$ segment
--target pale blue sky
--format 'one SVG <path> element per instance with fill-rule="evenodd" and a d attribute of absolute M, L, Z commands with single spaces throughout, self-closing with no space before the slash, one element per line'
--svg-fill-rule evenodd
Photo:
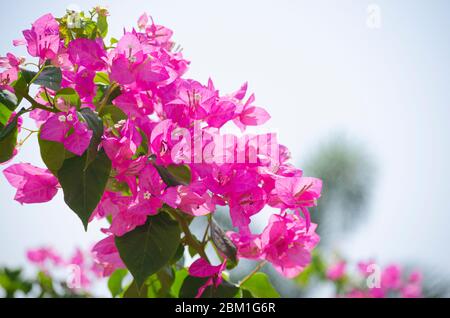
<path fill-rule="evenodd" d="M 21 36 L 21 31 L 42 14 L 50 12 L 61 16 L 68 4 L 75 3 L 84 10 L 97 3 L 108 5 L 111 12 L 112 35 L 119 36 L 123 26 L 132 27 L 143 10 L 153 15 L 156 21 L 175 30 L 174 38 L 184 49 L 185 56 L 192 62 L 188 75 L 205 82 L 210 75 L 222 92 L 231 92 L 248 80 L 251 88 L 256 94 L 257 104 L 266 107 L 273 116 L 268 125 L 279 134 L 279 140 L 291 149 L 295 161 L 300 163 L 317 144 L 337 131 L 343 131 L 369 149 L 378 165 L 379 174 L 369 217 L 356 233 L 336 242 L 336 246 L 355 259 L 373 256 L 382 261 L 417 261 L 447 271 L 450 266 L 449 242 L 450 208 L 448 181 L 450 177 L 449 127 L 450 67 L 450 2 L 444 0 L 422 1 L 391 0 L 387 1 L 321 1 L 244 1 L 240 0 L 214 1 L 154 1 L 25 1 L 2 1 L 1 35 L 0 55 L 10 51 L 24 54 L 23 50 L 12 48 L 11 41 Z M 63 203 L 61 192 L 51 203 L 21 206 L 12 200 L 14 191 L 0 175 L 1 212 L 0 233 L 0 264 L 18 265 L 24 263 L 24 248 L 45 244 L 52 244 L 68 253 L 74 245 L 87 246 L 100 236 L 97 227 L 93 226 L 86 235 L 76 217 Z M 14 161 L 30 162 L 42 166 L 36 142 L 29 142 Z M 381 29 L 371 29 L 366 26 L 367 5 L 377 3 L 381 10 Z"/>

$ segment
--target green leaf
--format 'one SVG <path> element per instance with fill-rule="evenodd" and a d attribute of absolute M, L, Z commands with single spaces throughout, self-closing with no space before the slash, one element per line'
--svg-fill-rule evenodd
<path fill-rule="evenodd" d="M 4 105 L 0 103 L 0 129 L 1 129 L 6 125 L 8 121 L 11 116 L 12 112 L 9 108 Z"/>
<path fill-rule="evenodd" d="M 63 100 L 67 108 L 71 106 L 73 106 L 79 109 L 81 102 L 80 98 L 77 92 L 72 88 L 63 88 L 56 93 L 54 98 L 57 109 L 58 107 L 58 102 L 59 100 Z M 59 110 L 63 110 L 65 109 L 61 109 Z"/>
<path fill-rule="evenodd" d="M 108 32 L 108 28 L 107 17 L 104 15 L 99 15 L 97 21 L 97 27 L 98 31 L 102 38 L 104 38 L 106 37 Z"/>
<path fill-rule="evenodd" d="M 167 169 L 177 182 L 183 185 L 189 185 L 191 182 L 192 177 L 190 167 L 186 165 L 168 165 Z"/>
<path fill-rule="evenodd" d="M 52 278 L 47 274 L 41 271 L 38 274 L 38 281 L 42 291 L 51 294 L 55 294 L 53 282 Z"/>
<path fill-rule="evenodd" d="M 211 217 L 210 224 L 210 234 L 214 245 L 220 253 L 222 255 L 228 259 L 230 263 L 236 265 L 237 261 L 236 254 L 237 256 L 237 249 L 233 242 L 229 239 L 225 232 L 215 220 Z"/>
<path fill-rule="evenodd" d="M 15 115 L 13 119 L 5 126 L 0 130 L 0 141 L 2 141 L 8 137 L 14 130 L 18 130 L 17 129 L 18 118 L 21 113 L 20 111 L 19 113 Z"/>
<path fill-rule="evenodd" d="M 179 297 L 180 291 L 184 281 L 187 276 L 189 276 L 188 271 L 186 268 L 183 268 L 175 272 L 175 277 L 173 283 L 171 287 L 171 293 L 173 297 Z"/>
<path fill-rule="evenodd" d="M 30 84 L 33 79 L 37 74 L 37 72 L 25 69 L 21 69 L 20 72 L 20 73 L 22 77 L 28 85 L 29 84 Z"/>
<path fill-rule="evenodd" d="M 54 91 L 58 91 L 59 90 L 61 86 L 62 74 L 60 68 L 52 66 L 46 66 L 39 75 L 32 83 L 38 85 L 48 88 Z"/>
<path fill-rule="evenodd" d="M 143 225 L 120 237 L 115 238 L 116 245 L 121 258 L 135 279 L 140 287 L 148 277 L 157 272 L 172 259 L 178 248 L 180 241 L 180 229 L 177 222 L 170 218 L 168 214 L 162 211 L 157 215 L 148 217 L 147 222 Z"/>
<path fill-rule="evenodd" d="M 179 245 L 175 254 L 171 260 L 170 263 L 173 264 L 177 263 L 184 255 L 185 248 L 183 244 L 179 244 Z"/>
<path fill-rule="evenodd" d="M 16 95 L 7 90 L 0 90 L 0 105 L 2 105 L 4 106 L 11 111 L 14 111 L 16 108 L 18 104 L 18 101 Z"/>
<path fill-rule="evenodd" d="M 126 290 L 123 295 L 123 298 L 147 298 L 147 286 L 145 285 L 139 287 L 135 280 L 133 280 Z"/>
<path fill-rule="evenodd" d="M 97 25 L 94 21 L 90 20 L 85 20 L 84 23 L 83 31 L 83 35 L 85 35 L 90 39 L 95 40 L 95 39 L 97 36 Z"/>
<path fill-rule="evenodd" d="M 79 217 L 83 223 L 85 229 L 87 229 L 88 221 L 93 211 L 99 202 L 102 196 L 111 171 L 111 162 L 102 149 L 91 163 L 86 167 L 86 161 L 87 153 L 80 157 L 76 156 L 65 160 L 58 172 L 58 178 L 64 193 L 64 199 L 67 204 Z"/>
<path fill-rule="evenodd" d="M 232 298 L 236 296 L 239 291 L 238 287 L 224 280 L 218 287 L 212 286 L 208 286 L 205 290 L 201 296 L 201 298 Z M 197 294 L 200 287 L 205 284 L 208 278 L 202 278 L 198 277 L 188 276 L 184 281 L 179 293 L 179 298 L 194 298 Z"/>
<path fill-rule="evenodd" d="M 121 120 L 125 120 L 127 119 L 127 115 L 119 108 L 113 105 L 107 105 L 103 107 L 99 114 L 100 118 L 101 117 L 109 116 L 115 124 Z"/>
<path fill-rule="evenodd" d="M 104 72 L 97 72 L 94 78 L 94 83 L 99 84 L 109 85 L 110 83 L 110 81 L 108 73 Z"/>
<path fill-rule="evenodd" d="M 103 134 L 103 123 L 100 117 L 96 114 L 89 108 L 84 108 L 79 112 L 90 128 L 94 132 L 91 139 L 90 144 L 87 150 L 87 155 L 86 166 L 88 166 L 95 158 L 98 152 L 98 147 L 101 141 L 101 138 Z"/>
<path fill-rule="evenodd" d="M 242 290 L 242 298 L 255 298 L 250 291 L 243 289 Z"/>
<path fill-rule="evenodd" d="M 170 292 L 172 284 L 173 284 L 175 276 L 174 270 L 168 266 L 164 266 L 161 270 L 147 278 L 145 282 L 145 286 L 147 286 L 147 298 L 166 298 L 171 296 Z"/>
<path fill-rule="evenodd" d="M 141 143 L 137 149 L 135 154 L 136 158 L 140 156 L 147 156 L 148 152 L 148 138 L 146 134 L 142 129 L 138 128 L 137 129 L 141 136 Z"/>
<path fill-rule="evenodd" d="M 6 162 L 12 158 L 17 142 L 18 128 L 17 130 L 18 119 L 26 110 L 22 108 L 7 125 L 3 127 L 0 131 L 0 163 Z"/>
<path fill-rule="evenodd" d="M 109 191 L 115 192 L 119 192 L 123 195 L 127 196 L 131 196 L 131 191 L 127 183 L 118 181 L 116 178 L 109 178 L 107 183 L 106 188 Z"/>
<path fill-rule="evenodd" d="M 111 275 L 108 280 L 108 288 L 111 293 L 112 297 L 116 297 L 117 296 L 123 292 L 123 288 L 122 286 L 123 280 L 126 276 L 128 272 L 126 269 L 116 269 Z"/>
<path fill-rule="evenodd" d="M 154 276 L 156 275 L 160 285 L 160 288 L 157 293 L 158 297 L 166 297 L 170 296 L 170 293 L 171 287 L 174 282 L 175 277 L 175 273 L 172 267 L 170 266 L 164 266 L 161 270 L 157 272 Z"/>
<path fill-rule="evenodd" d="M 40 132 L 38 136 L 38 141 L 40 149 L 41 158 L 49 170 L 56 176 L 58 171 L 62 166 L 66 157 L 66 151 L 63 144 L 58 142 L 51 141 L 40 139 Z"/>
<path fill-rule="evenodd" d="M 157 276 L 158 275 L 154 274 L 147 278 L 145 282 L 145 286 L 147 287 L 147 298 L 155 298 L 166 297 L 165 295 L 161 295 L 161 293 L 162 285 Z"/>
<path fill-rule="evenodd" d="M 19 73 L 18 79 L 12 84 L 12 86 L 14 89 L 15 94 L 17 98 L 17 102 L 16 106 L 19 106 L 24 96 L 28 94 L 29 92 L 28 82 L 22 74 L 23 73 Z"/>
<path fill-rule="evenodd" d="M 253 275 L 253 276 L 243 283 L 240 287 L 248 291 L 256 298 L 279 298 L 280 296 L 278 292 L 275 289 L 270 282 L 269 277 L 265 273 L 259 272 Z"/>
<path fill-rule="evenodd" d="M 191 171 L 188 165 L 170 165 L 166 167 L 158 165 L 154 165 L 165 184 L 170 187 L 181 185 L 189 185 L 191 181 Z"/>

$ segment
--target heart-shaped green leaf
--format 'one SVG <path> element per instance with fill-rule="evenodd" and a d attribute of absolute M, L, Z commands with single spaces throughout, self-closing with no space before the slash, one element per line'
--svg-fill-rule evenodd
<path fill-rule="evenodd" d="M 78 215 L 86 230 L 88 224 L 89 218 L 99 202 L 105 189 L 111 170 L 111 162 L 102 149 L 90 164 L 86 168 L 86 153 L 80 157 L 76 156 L 65 160 L 58 172 L 58 178 L 64 193 L 64 199 L 68 206 Z"/>
<path fill-rule="evenodd" d="M 279 298 L 280 296 L 279 294 L 272 285 L 269 280 L 268 276 L 265 273 L 259 272 L 255 274 L 241 285 L 241 288 L 246 290 L 250 292 L 254 298 Z"/>
<path fill-rule="evenodd" d="M 140 226 L 120 237 L 115 238 L 116 245 L 121 258 L 133 276 L 138 285 L 141 286 L 149 276 L 157 272 L 173 258 L 178 248 L 180 241 L 180 229 L 178 223 L 172 219 L 167 213 L 161 211 L 158 215 L 148 217 L 147 221 L 144 225 Z"/>

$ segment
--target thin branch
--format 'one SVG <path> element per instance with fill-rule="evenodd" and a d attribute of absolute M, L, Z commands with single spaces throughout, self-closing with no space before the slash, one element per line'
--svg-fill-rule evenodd
<path fill-rule="evenodd" d="M 239 282 L 238 286 L 240 286 L 246 282 L 248 280 L 262 268 L 267 262 L 268 261 L 264 261 L 260 262 L 252 272 L 251 272 Z"/>

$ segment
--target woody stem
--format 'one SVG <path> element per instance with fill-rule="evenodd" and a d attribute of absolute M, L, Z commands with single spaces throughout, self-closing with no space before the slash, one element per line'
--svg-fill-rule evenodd
<path fill-rule="evenodd" d="M 51 112 L 57 113 L 58 111 L 54 109 L 48 107 L 37 102 L 28 94 L 24 94 L 23 98 L 24 98 L 29 102 L 31 103 L 32 107 L 32 109 L 36 109 L 36 108 L 44 110 Z"/>

